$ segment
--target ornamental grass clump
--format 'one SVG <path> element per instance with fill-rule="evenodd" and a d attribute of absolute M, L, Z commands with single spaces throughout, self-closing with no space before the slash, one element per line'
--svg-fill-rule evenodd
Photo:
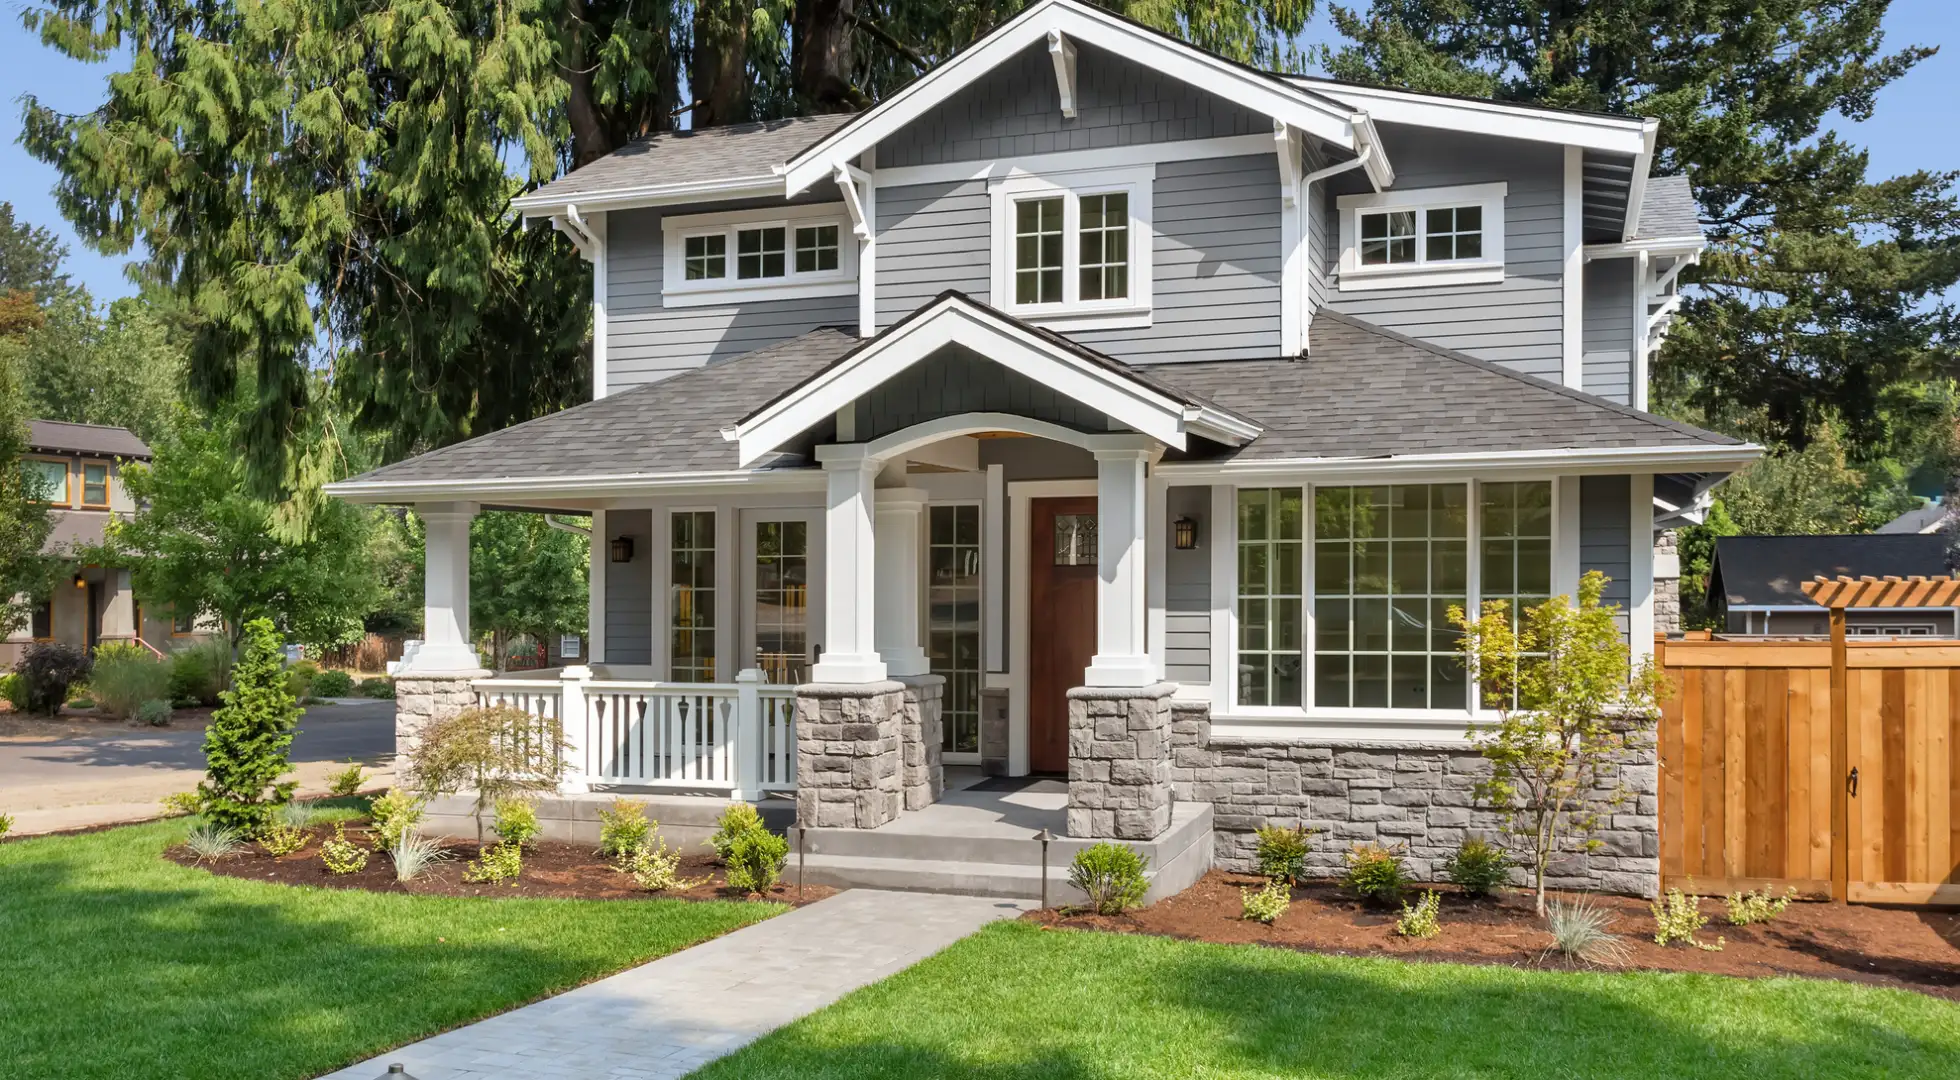
<path fill-rule="evenodd" d="M 451 857 L 438 840 L 415 833 L 408 833 L 398 837 L 389 852 L 395 867 L 397 881 L 406 883 L 421 877 L 437 862 L 444 861 Z"/>
<path fill-rule="evenodd" d="M 644 847 L 654 824 L 647 819 L 643 803 L 617 796 L 609 807 L 602 807 L 597 811 L 600 822 L 600 846 L 598 852 L 601 856 L 612 858 L 628 856 Z"/>
<path fill-rule="evenodd" d="M 1069 879 L 1071 884 L 1087 896 L 1092 910 L 1101 915 L 1117 915 L 1139 904 L 1147 891 L 1146 871 L 1149 860 L 1133 848 L 1107 841 L 1101 841 L 1078 852 L 1071 863 Z"/>
<path fill-rule="evenodd" d="M 766 894 L 778 881 L 789 851 L 787 840 L 759 824 L 733 837 L 726 858 L 726 881 L 730 889 L 747 894 Z"/>
<path fill-rule="evenodd" d="M 1290 886 L 1277 878 L 1268 880 L 1259 890 L 1241 888 L 1242 906 L 1242 919 L 1257 921 L 1270 925 L 1285 914 L 1290 907 Z"/>
<path fill-rule="evenodd" d="M 187 832 L 184 843 L 186 847 L 198 861 L 216 860 L 235 854 L 245 847 L 245 842 L 238 830 L 212 821 L 200 821 Z"/>
<path fill-rule="evenodd" d="M 169 693 L 170 664 L 133 642 L 115 641 L 97 645 L 89 678 L 89 689 L 97 704 L 112 716 L 121 719 L 131 719 L 145 702 L 163 698 Z"/>
<path fill-rule="evenodd" d="M 312 825 L 317 815 L 316 810 L 309 804 L 295 800 L 280 806 L 275 815 L 275 820 L 279 824 L 298 829 L 305 829 Z"/>
<path fill-rule="evenodd" d="M 344 836 L 344 823 L 336 822 L 334 837 L 322 843 L 320 850 L 322 863 L 330 874 L 343 875 L 357 872 L 365 868 L 369 857 L 369 852 L 350 841 Z"/>
<path fill-rule="evenodd" d="M 1280 882 L 1290 886 L 1298 883 L 1303 877 L 1312 839 L 1319 831 L 1299 826 L 1287 827 L 1268 824 L 1258 829 L 1255 835 L 1257 864 L 1261 875 L 1271 881 Z"/>
<path fill-rule="evenodd" d="M 1373 843 L 1357 843 L 1345 856 L 1345 867 L 1341 880 L 1342 884 L 1370 903 L 1385 906 L 1397 903 L 1410 880 L 1400 847 L 1389 848 Z"/>
<path fill-rule="evenodd" d="M 1719 935 L 1717 942 L 1711 945 L 1697 939 L 1696 934 L 1709 920 L 1699 912 L 1700 896 L 1685 893 L 1679 887 L 1668 890 L 1664 896 L 1650 903 L 1650 910 L 1656 922 L 1655 944 L 1665 946 L 1672 941 L 1680 941 L 1705 951 L 1721 951 L 1726 943 Z"/>
<path fill-rule="evenodd" d="M 1575 901 L 1555 900 L 1548 906 L 1547 925 L 1553 939 L 1553 948 L 1573 962 L 1612 967 L 1624 966 L 1631 959 L 1631 949 L 1623 938 L 1611 932 L 1613 917 L 1610 911 L 1596 905 L 1588 898 L 1582 897 Z"/>
<path fill-rule="evenodd" d="M 1440 894 L 1434 891 L 1426 891 L 1419 898 L 1414 908 L 1403 902 L 1395 927 L 1396 933 L 1401 936 L 1422 939 L 1432 938 L 1440 934 Z"/>
<path fill-rule="evenodd" d="M 251 835 L 265 828 L 277 807 L 290 800 L 296 782 L 280 779 L 292 770 L 287 756 L 300 712 L 285 683 L 282 646 L 270 619 L 260 618 L 245 624 L 242 656 L 232 671 L 232 687 L 221 695 L 222 705 L 213 715 L 205 734 L 206 780 L 200 787 L 204 814 L 213 821 Z"/>
<path fill-rule="evenodd" d="M 1507 881 L 1511 864 L 1508 854 L 1500 848 L 1481 838 L 1465 838 L 1444 866 L 1445 877 L 1471 896 L 1487 896 Z"/>
<path fill-rule="evenodd" d="M 1730 925 L 1741 926 L 1769 922 L 1781 915 L 1798 894 L 1793 886 L 1781 897 L 1776 896 L 1766 883 L 1762 891 L 1741 891 L 1729 894 L 1724 899 Z"/>

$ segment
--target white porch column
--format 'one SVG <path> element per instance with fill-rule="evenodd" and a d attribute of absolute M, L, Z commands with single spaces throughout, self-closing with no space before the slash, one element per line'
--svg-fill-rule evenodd
<path fill-rule="evenodd" d="M 889 677 L 902 678 L 929 673 L 929 661 L 919 642 L 920 604 L 919 600 L 921 520 L 927 492 L 907 487 L 876 488 L 874 537 L 877 555 L 875 576 L 875 644 Z"/>
<path fill-rule="evenodd" d="M 418 504 L 414 509 L 425 525 L 426 552 L 424 640 L 408 664 L 411 674 L 477 671 L 480 667 L 470 634 L 469 613 L 470 596 L 469 569 L 470 524 L 478 508 L 472 503 L 446 503 L 442 504 Z"/>
<path fill-rule="evenodd" d="M 1084 675 L 1087 687 L 1140 687 L 1155 684 L 1159 675 L 1148 653 L 1146 634 L 1146 472 L 1150 451 L 1142 449 L 1098 450 L 1098 566 L 1097 651 Z"/>
<path fill-rule="evenodd" d="M 828 489 L 825 523 L 825 596 L 823 654 L 809 676 L 814 684 L 854 684 L 884 681 L 888 673 L 876 650 L 874 613 L 876 550 L 873 523 L 874 485 L 881 463 L 866 457 L 862 445 L 840 444 L 818 447 L 817 455 L 827 473 Z"/>

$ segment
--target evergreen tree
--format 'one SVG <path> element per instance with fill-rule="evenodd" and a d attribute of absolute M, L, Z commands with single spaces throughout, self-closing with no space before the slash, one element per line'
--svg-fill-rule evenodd
<path fill-rule="evenodd" d="M 66 256 L 66 248 L 49 229 L 16 221 L 13 204 L 0 200 L 0 295 L 19 292 L 28 294 L 38 303 L 69 293 L 71 285 L 60 267 Z"/>
<path fill-rule="evenodd" d="M 198 789 L 204 815 L 217 824 L 253 835 L 271 820 L 272 812 L 290 800 L 297 782 L 279 780 L 291 770 L 287 755 L 300 712 L 287 686 L 280 640 L 270 619 L 258 618 L 246 624 L 240 657 L 232 669 L 232 687 L 221 694 L 222 706 L 214 712 L 204 740 L 208 776 Z"/>
<path fill-rule="evenodd" d="M 29 490 L 30 477 L 20 463 L 27 448 L 25 405 L 16 364 L 6 349 L 7 336 L 0 332 L 0 637 L 26 626 L 34 606 L 47 597 L 57 571 L 57 562 L 42 551 L 53 525 L 41 489 Z"/>

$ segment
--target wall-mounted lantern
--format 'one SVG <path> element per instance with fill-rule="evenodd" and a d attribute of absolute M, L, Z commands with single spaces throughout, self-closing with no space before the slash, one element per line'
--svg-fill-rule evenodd
<path fill-rule="evenodd" d="M 610 545 L 611 553 L 611 561 L 615 563 L 631 563 L 633 556 L 633 542 L 631 537 L 622 535 L 612 540 Z"/>
<path fill-rule="evenodd" d="M 1174 537 L 1174 544 L 1177 550 L 1194 550 L 1198 547 L 1197 523 L 1192 517 L 1181 515 L 1173 521 Z"/>
<path fill-rule="evenodd" d="M 83 574 L 79 572 L 73 577 L 73 586 L 79 589 L 86 588 L 87 583 Z"/>

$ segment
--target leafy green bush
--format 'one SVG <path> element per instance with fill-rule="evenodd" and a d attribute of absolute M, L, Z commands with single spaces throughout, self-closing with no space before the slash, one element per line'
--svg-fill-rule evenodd
<path fill-rule="evenodd" d="M 174 712 L 169 701 L 162 698 L 152 698 L 141 703 L 136 709 L 135 718 L 139 723 L 152 727 L 168 727 L 174 716 Z"/>
<path fill-rule="evenodd" d="M 1290 886 L 1278 878 L 1269 878 L 1261 889 L 1255 890 L 1241 888 L 1242 904 L 1242 919 L 1255 920 L 1270 925 L 1285 914 L 1290 907 Z"/>
<path fill-rule="evenodd" d="M 350 673 L 340 670 L 325 670 L 319 672 L 312 682 L 311 691 L 315 696 L 326 698 L 336 698 L 353 696 L 355 689 L 355 681 Z"/>
<path fill-rule="evenodd" d="M 320 853 L 322 861 L 329 873 L 337 875 L 353 873 L 364 869 L 370 853 L 345 838 L 344 823 L 336 822 L 334 837 L 322 843 Z"/>
<path fill-rule="evenodd" d="M 87 694 L 85 690 L 80 690 L 70 697 L 67 703 L 70 707 L 84 711 L 95 709 L 96 704 L 95 700 Z"/>
<path fill-rule="evenodd" d="M 330 773 L 327 778 L 330 792 L 334 797 L 348 797 L 357 793 L 364 778 L 362 767 L 357 762 L 349 761 L 346 768 Z"/>
<path fill-rule="evenodd" d="M 1256 830 L 1256 855 L 1260 873 L 1270 881 L 1278 881 L 1290 886 L 1302 880 L 1311 840 L 1319 831 L 1300 826 L 1290 827 L 1268 825 Z"/>
<path fill-rule="evenodd" d="M 280 822 L 269 826 L 262 831 L 259 838 L 259 845 L 267 854 L 277 857 L 293 853 L 304 847 L 308 836 L 304 829 Z"/>
<path fill-rule="evenodd" d="M 1667 890 L 1666 895 L 1650 903 L 1650 910 L 1656 922 L 1655 944 L 1666 946 L 1672 941 L 1680 941 L 1705 951 L 1721 951 L 1726 943 L 1719 935 L 1716 944 L 1711 945 L 1698 940 L 1695 935 L 1709 920 L 1699 912 L 1700 896 L 1685 894 L 1679 887 Z"/>
<path fill-rule="evenodd" d="M 567 762 L 552 738 L 546 735 L 537 716 L 509 705 L 471 707 L 422 725 L 415 746 L 408 752 L 404 778 L 417 792 L 426 796 L 473 793 L 472 811 L 479 846 L 484 842 L 485 818 L 498 801 L 527 793 L 556 790 Z"/>
<path fill-rule="evenodd" d="M 664 840 L 656 837 L 652 843 L 626 856 L 618 866 L 621 871 L 630 874 L 641 888 L 654 892 L 690 889 L 706 882 L 709 878 L 689 879 L 679 876 L 681 856 L 679 851 L 668 847 Z"/>
<path fill-rule="evenodd" d="M 243 655 L 233 671 L 233 687 L 222 695 L 223 706 L 215 712 L 205 734 L 206 781 L 199 787 L 204 799 L 203 813 L 217 823 L 254 835 L 264 826 L 277 806 L 289 800 L 297 783 L 279 779 L 290 771 L 288 753 L 299 712 L 283 678 L 281 644 L 270 619 L 254 619 L 245 627 Z"/>
<path fill-rule="evenodd" d="M 541 832 L 535 804 L 527 800 L 516 798 L 504 798 L 495 803 L 495 832 L 505 844 L 520 848 L 532 842 Z"/>
<path fill-rule="evenodd" d="M 170 665 L 133 642 L 108 642 L 97 647 L 89 680 L 89 689 L 97 704 L 117 719 L 130 719 L 145 702 L 165 697 L 169 693 Z"/>
<path fill-rule="evenodd" d="M 87 679 L 91 669 L 90 659 L 86 652 L 64 644 L 46 642 L 29 645 L 15 665 L 14 674 L 20 686 L 18 708 L 27 712 L 54 716 L 68 700 L 71 688 Z"/>
<path fill-rule="evenodd" d="M 729 852 L 736 838 L 752 829 L 759 829 L 765 827 L 759 814 L 753 805 L 745 802 L 733 802 L 728 805 L 718 818 L 716 831 L 708 841 L 715 851 L 718 859 L 725 864 L 729 857 Z"/>
<path fill-rule="evenodd" d="M 296 700 L 303 700 L 312 695 L 314 681 L 320 673 L 319 664 L 310 660 L 301 660 L 286 666 L 285 675 L 288 690 Z"/>
<path fill-rule="evenodd" d="M 1610 932 L 1612 917 L 1610 912 L 1593 904 L 1589 899 L 1582 897 L 1573 903 L 1555 899 L 1549 906 L 1547 916 L 1548 928 L 1553 938 L 1554 948 L 1573 961 L 1608 966 L 1623 966 L 1632 954 L 1624 939 Z"/>
<path fill-rule="evenodd" d="M 230 644 L 221 637 L 213 637 L 198 641 L 170 654 L 170 671 L 167 694 L 177 707 L 200 707 L 217 705 L 229 682 L 233 656 Z"/>
<path fill-rule="evenodd" d="M 1425 891 L 1412 909 L 1405 901 L 1401 907 L 1401 913 L 1396 922 L 1396 933 L 1402 936 L 1423 939 L 1435 937 L 1440 933 L 1440 894 L 1433 891 Z"/>
<path fill-rule="evenodd" d="M 601 823 L 599 855 L 607 857 L 627 856 L 643 848 L 654 825 L 646 818 L 644 804 L 621 797 L 615 799 L 610 806 L 600 808 L 598 814 Z"/>
<path fill-rule="evenodd" d="M 0 814 L 0 838 L 4 838 L 11 830 L 14 824 L 14 819 L 12 815 L 8 814 Z"/>
<path fill-rule="evenodd" d="M 1382 905 L 1397 903 L 1409 880 L 1401 848 L 1390 849 L 1373 843 L 1359 843 L 1346 854 L 1342 883 L 1367 901 Z"/>
<path fill-rule="evenodd" d="M 1129 846 L 1102 841 L 1078 852 L 1071 863 L 1069 882 L 1088 897 L 1091 908 L 1099 914 L 1116 915 L 1140 903 L 1147 890 L 1145 874 L 1149 860 Z"/>
<path fill-rule="evenodd" d="M 1772 921 L 1781 914 L 1796 897 L 1798 891 L 1792 886 L 1782 898 L 1776 896 L 1766 883 L 1762 891 L 1738 891 L 1725 897 L 1728 919 L 1732 925 L 1741 926 Z"/>
<path fill-rule="evenodd" d="M 372 800 L 369 807 L 370 828 L 378 850 L 391 851 L 397 847 L 404 836 L 414 835 L 425 813 L 426 801 L 400 788 L 392 788 L 381 796 Z"/>
<path fill-rule="evenodd" d="M 499 843 L 479 851 L 479 857 L 466 865 L 462 879 L 469 883 L 494 883 L 515 879 L 520 875 L 522 867 L 521 847 L 511 843 Z"/>
<path fill-rule="evenodd" d="M 202 805 L 202 798 L 197 791 L 176 792 L 163 798 L 161 804 L 166 813 L 172 815 L 194 815 L 200 812 Z"/>
<path fill-rule="evenodd" d="M 370 677 L 360 681 L 356 689 L 359 696 L 374 699 L 392 700 L 396 697 L 394 682 L 391 678 L 383 677 Z"/>
<path fill-rule="evenodd" d="M 767 893 L 778 880 L 789 850 L 787 840 L 759 825 L 738 834 L 731 842 L 727 857 L 726 880 L 730 888 L 743 893 Z"/>
<path fill-rule="evenodd" d="M 1466 838 L 1444 866 L 1446 877 L 1471 896 L 1485 896 L 1507 881 L 1511 863 L 1508 854 L 1500 848 L 1480 838 Z"/>
<path fill-rule="evenodd" d="M 0 699 L 6 700 L 12 709 L 22 712 L 25 708 L 25 683 L 10 672 L 0 675 Z"/>

